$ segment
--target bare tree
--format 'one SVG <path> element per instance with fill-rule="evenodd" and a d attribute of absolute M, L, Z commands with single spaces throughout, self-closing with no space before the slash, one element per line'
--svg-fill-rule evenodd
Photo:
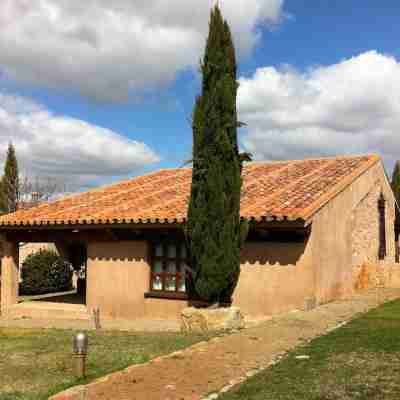
<path fill-rule="evenodd" d="M 62 179 L 54 177 L 37 177 L 31 178 L 27 176 L 20 178 L 20 187 L 19 191 L 20 195 L 20 206 L 23 208 L 34 206 L 40 203 L 49 201 L 60 196 L 66 192 L 66 184 Z"/>

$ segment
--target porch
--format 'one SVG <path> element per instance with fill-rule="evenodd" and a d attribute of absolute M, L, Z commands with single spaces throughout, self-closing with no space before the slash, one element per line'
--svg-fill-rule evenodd
<path fill-rule="evenodd" d="M 1 275 L 1 319 L 30 318 L 36 318 L 40 319 L 53 318 L 87 320 L 91 318 L 86 305 L 86 297 L 84 288 L 78 292 L 76 278 L 71 283 L 71 290 L 55 293 L 45 293 L 37 295 L 26 295 L 19 293 L 21 282 L 21 266 L 26 254 L 20 258 L 20 243 L 42 244 L 53 243 L 57 253 L 70 263 L 74 270 L 74 277 L 81 266 L 86 267 L 86 247 L 85 243 L 74 240 L 67 236 L 66 241 L 54 240 L 49 233 L 38 232 L 27 234 L 23 232 L 16 232 L 10 237 L 8 232 L 2 234 L 0 238 L 1 248 Z"/>

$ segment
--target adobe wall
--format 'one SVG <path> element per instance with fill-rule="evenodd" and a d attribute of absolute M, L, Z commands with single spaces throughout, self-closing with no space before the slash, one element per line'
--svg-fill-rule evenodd
<path fill-rule="evenodd" d="M 304 309 L 307 298 L 312 298 L 314 294 L 314 276 L 312 268 L 312 258 L 310 241 L 304 243 L 256 242 L 246 242 L 241 254 L 241 275 L 234 296 L 234 305 L 239 306 L 245 315 L 256 316 L 271 315 L 295 309 Z"/>
<path fill-rule="evenodd" d="M 99 307 L 102 318 L 113 318 L 132 319 L 139 318 L 162 319 L 179 319 L 181 310 L 188 305 L 186 301 L 164 299 L 144 298 L 144 293 L 148 291 L 150 278 L 150 266 L 148 260 L 148 244 L 144 241 L 125 241 L 127 242 L 88 243 L 87 297 L 88 310 Z M 241 254 L 241 275 L 234 297 L 234 304 L 240 306 L 245 315 L 254 316 L 269 315 L 304 307 L 305 299 L 313 296 L 313 277 L 310 248 L 303 243 L 247 242 Z"/>
<path fill-rule="evenodd" d="M 150 274 L 150 266 L 148 260 L 148 244 L 144 241 L 122 241 L 116 242 L 88 243 L 87 278 L 87 305 L 89 312 L 94 308 L 100 308 L 101 318 L 118 318 L 125 319 L 146 318 L 161 319 L 168 318 L 179 319 L 180 311 L 188 304 L 184 301 L 180 301 L 153 299 L 145 299 L 143 294 L 149 290 Z"/>
<path fill-rule="evenodd" d="M 397 267 L 394 263 L 394 201 L 381 162 L 372 167 L 342 192 L 321 209 L 313 218 L 311 235 L 315 267 L 315 276 L 316 298 L 318 303 L 324 303 L 339 298 L 350 296 L 357 290 L 369 287 L 376 282 L 370 269 L 386 266 L 386 274 L 390 271 L 396 272 Z M 377 199 L 382 190 L 386 200 L 386 234 L 387 256 L 384 262 L 378 263 L 378 247 L 379 235 Z M 396 273 L 384 284 L 388 285 L 395 284 Z M 362 267 L 365 263 L 369 267 Z M 368 279 L 364 278 L 368 274 Z"/>

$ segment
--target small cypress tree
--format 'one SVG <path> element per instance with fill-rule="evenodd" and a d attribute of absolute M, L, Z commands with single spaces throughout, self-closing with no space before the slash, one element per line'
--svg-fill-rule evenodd
<path fill-rule="evenodd" d="M 193 116 L 193 170 L 191 194 L 186 228 L 186 232 L 192 275 L 188 285 L 189 296 L 213 303 L 229 302 L 238 281 L 240 270 L 240 248 L 243 237 L 240 219 L 240 205 L 242 158 L 238 151 L 236 98 L 238 85 L 236 79 L 237 67 L 234 47 L 229 26 L 222 16 L 217 5 L 211 12 L 211 16 L 205 54 L 201 67 L 202 73 L 202 93 L 196 100 Z"/>
<path fill-rule="evenodd" d="M 2 179 L 2 183 L 1 187 L 3 195 L 1 196 L 3 199 L 5 211 L 7 213 L 15 212 L 17 209 L 19 197 L 19 179 L 18 164 L 14 147 L 10 142 L 8 149 L 4 171 L 4 175 Z"/>

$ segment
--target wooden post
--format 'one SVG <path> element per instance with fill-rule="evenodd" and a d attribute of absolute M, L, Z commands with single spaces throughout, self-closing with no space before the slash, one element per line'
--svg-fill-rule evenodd
<path fill-rule="evenodd" d="M 18 243 L 16 242 L 3 241 L 3 256 L 1 262 L 1 312 L 3 316 L 7 315 L 9 308 L 18 303 L 19 270 L 19 252 Z"/>

